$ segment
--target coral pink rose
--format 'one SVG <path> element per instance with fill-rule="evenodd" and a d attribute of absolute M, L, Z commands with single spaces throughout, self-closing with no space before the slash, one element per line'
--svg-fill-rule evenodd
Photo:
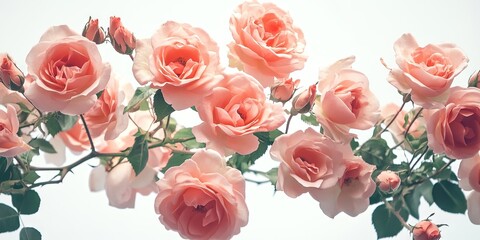
<path fill-rule="evenodd" d="M 248 221 L 248 210 L 245 201 L 245 181 L 241 173 L 236 169 L 226 166 L 225 160 L 217 153 L 211 150 L 201 150 L 193 155 L 191 159 L 187 160 L 179 166 L 168 169 L 165 173 L 164 178 L 157 182 L 159 192 L 155 201 L 155 209 L 159 216 L 161 223 L 165 225 L 166 229 L 177 231 L 183 238 L 194 239 L 228 239 L 240 232 L 240 228 L 246 225 Z"/>
<path fill-rule="evenodd" d="M 205 31 L 199 28 L 195 28 L 187 24 L 182 24 L 170 21 L 162 25 L 160 29 L 149 39 L 138 41 L 133 67 L 133 73 L 138 82 L 143 85 L 148 84 L 152 87 L 161 89 L 166 102 L 171 104 L 174 109 L 179 110 L 188 108 L 201 101 L 202 97 L 210 93 L 211 89 L 216 86 L 221 77 L 219 74 L 221 70 L 219 63 L 218 48 L 217 44 L 213 41 Z"/>
<path fill-rule="evenodd" d="M 423 220 L 415 225 L 412 231 L 414 240 L 437 240 L 441 238 L 441 236 L 439 228 L 435 224 L 428 220 Z"/>
<path fill-rule="evenodd" d="M 381 191 L 386 192 L 392 192 L 398 189 L 399 185 L 400 187 L 401 180 L 398 174 L 392 171 L 388 170 L 384 171 L 383 171 L 377 176 L 376 181 L 378 183 L 378 187 Z"/>
<path fill-rule="evenodd" d="M 93 107 L 84 114 L 84 117 L 88 125 L 89 130 L 93 137 L 97 137 L 103 135 L 105 140 L 111 140 L 115 138 L 126 129 L 129 121 L 128 115 L 123 113 L 125 106 L 123 103 L 125 98 L 125 94 L 123 90 L 130 88 L 124 84 L 120 84 L 118 78 L 112 78 L 107 85 L 101 96 L 98 99 Z"/>
<path fill-rule="evenodd" d="M 440 154 L 444 153 L 448 156 L 452 158 L 462 159 L 472 157 L 480 151 L 480 89 L 476 88 L 470 88 L 452 87 L 444 108 L 438 109 L 431 109 L 423 111 L 427 126 L 427 134 L 429 147 L 436 153 Z"/>
<path fill-rule="evenodd" d="M 281 162 L 278 171 L 277 190 L 284 191 L 287 196 L 292 197 L 296 197 L 306 192 L 320 188 L 328 188 L 334 186 L 343 175 L 345 168 L 345 155 L 353 156 L 352 150 L 346 145 L 340 144 L 326 137 L 310 128 L 304 132 L 300 131 L 290 134 L 280 136 L 276 139 L 271 148 L 270 154 L 273 159 Z"/>
<path fill-rule="evenodd" d="M 474 191 L 472 191 L 468 197 L 467 199 L 467 203 L 468 215 L 470 220 L 473 224 L 480 225 L 480 192 Z"/>
<path fill-rule="evenodd" d="M 448 43 L 442 44 L 429 44 L 421 48 L 411 34 L 404 34 L 394 43 L 394 48 L 396 55 L 396 62 L 400 68 L 391 70 L 387 80 L 400 91 L 404 93 L 411 93 L 413 102 L 425 108 L 436 108 L 440 106 L 448 95 L 447 91 L 450 87 L 454 78 L 466 67 L 469 60 L 464 54 L 456 45 Z"/>
<path fill-rule="evenodd" d="M 329 217 L 334 218 L 338 213 L 343 212 L 351 216 L 356 216 L 366 210 L 369 205 L 369 198 L 375 191 L 376 185 L 371 176 L 376 167 L 365 163 L 360 157 L 356 157 L 352 154 L 347 162 L 345 163 L 346 167 L 342 176 L 333 187 L 325 189 L 318 189 L 315 191 L 310 191 L 311 196 L 317 200 L 323 212 Z"/>
<path fill-rule="evenodd" d="M 17 112 L 12 105 L 9 104 L 5 106 L 0 104 L 0 157 L 13 157 L 20 154 L 30 150 L 32 148 L 21 139 L 17 134 L 19 127 L 19 122 L 17 118 Z"/>
<path fill-rule="evenodd" d="M 136 47 L 136 43 L 137 41 L 134 35 L 127 29 L 123 25 L 119 17 L 112 16 L 110 19 L 110 26 L 108 30 L 109 37 L 112 45 L 117 52 L 123 54 L 131 55 L 133 51 Z"/>
<path fill-rule="evenodd" d="M 274 86 L 271 87 L 271 100 L 276 101 L 284 103 L 288 101 L 293 97 L 294 93 L 296 90 L 296 88 L 300 82 L 300 80 L 298 79 L 294 81 L 290 77 L 289 79 L 282 81 L 277 82 Z"/>
<path fill-rule="evenodd" d="M 4 53 L 0 53 L 0 82 L 2 82 L 7 88 L 12 89 L 18 89 L 18 90 L 22 89 L 22 88 L 24 81 L 25 76 L 8 55 Z"/>
<path fill-rule="evenodd" d="M 97 44 L 102 44 L 106 39 L 106 34 L 103 28 L 99 27 L 98 20 L 99 19 L 93 19 L 90 17 L 87 23 L 86 23 L 82 32 L 82 35 L 91 41 L 95 42 Z"/>
<path fill-rule="evenodd" d="M 420 109 L 416 108 L 408 112 L 401 110 L 393 122 L 388 128 L 389 132 L 391 133 L 396 144 L 398 144 L 403 141 L 404 141 L 406 128 L 410 125 L 411 121 Z M 426 126 L 425 119 L 420 115 L 413 123 L 409 129 L 409 135 L 416 139 L 420 138 L 426 131 Z M 393 103 L 390 103 L 381 108 L 381 116 L 385 125 L 391 122 L 396 113 L 400 110 L 399 106 Z M 400 145 L 408 151 L 412 151 L 410 144 L 405 142 Z M 404 122 L 407 117 L 408 121 Z"/>
<path fill-rule="evenodd" d="M 352 65 L 355 60 L 353 56 L 338 61 L 326 69 L 320 72 L 318 87 L 321 97 L 316 100 L 313 110 L 317 120 L 323 127 L 326 135 L 331 137 L 336 140 L 344 142 L 349 142 L 354 135 L 349 133 L 351 128 L 356 129 L 365 130 L 370 128 L 375 125 L 380 116 L 378 100 L 369 88 L 369 82 L 366 76 L 362 73 L 352 69 Z"/>
<path fill-rule="evenodd" d="M 202 102 L 195 106 L 202 121 L 200 125 L 193 127 L 192 131 L 198 142 L 202 142 L 206 143 L 207 148 L 214 149 L 223 155 L 227 155 L 237 152 L 244 155 L 251 153 L 257 149 L 259 143 L 257 137 L 252 133 L 270 131 L 276 129 L 286 121 L 281 103 L 274 103 L 266 99 L 262 86 L 252 77 L 244 73 L 239 72 L 234 74 L 226 75 L 224 80 L 216 87 L 212 89 L 212 94 L 204 98 Z"/>
<path fill-rule="evenodd" d="M 234 41 L 228 45 L 230 51 L 229 52 L 230 65 L 238 68 L 253 76 L 261 83 L 263 87 L 271 87 L 274 83 L 274 78 L 287 79 L 290 73 L 303 68 L 307 57 L 303 55 L 305 44 L 303 33 L 301 30 L 293 25 L 293 21 L 289 13 L 281 9 L 272 3 L 265 3 L 261 4 L 256 1 L 246 1 L 236 8 L 230 19 L 230 28 Z"/>
<path fill-rule="evenodd" d="M 105 88 L 110 77 L 111 65 L 103 63 L 96 44 L 81 36 L 74 32 L 68 27 L 63 25 L 50 28 L 41 38 L 39 43 L 32 48 L 28 55 L 26 60 L 30 74 L 27 78 L 28 83 L 25 87 L 25 95 L 39 110 L 47 112 L 59 111 L 66 114 L 76 115 L 84 113 L 94 105 L 97 98 L 96 94 Z"/>

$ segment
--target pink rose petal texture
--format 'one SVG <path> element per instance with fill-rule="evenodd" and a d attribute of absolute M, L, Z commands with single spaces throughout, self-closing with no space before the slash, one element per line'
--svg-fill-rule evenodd
<path fill-rule="evenodd" d="M 230 29 L 234 41 L 228 45 L 229 51 L 230 66 L 236 67 L 253 76 L 261 83 L 263 87 L 271 87 L 274 83 L 274 78 L 284 79 L 288 78 L 289 74 L 297 70 L 302 69 L 307 58 L 303 53 L 305 45 L 303 33 L 300 29 L 293 25 L 293 21 L 289 13 L 281 9 L 272 3 L 260 3 L 256 1 L 246 1 L 236 8 L 230 19 Z"/>
<path fill-rule="evenodd" d="M 469 195 L 467 199 L 467 203 L 468 215 L 471 222 L 475 224 L 480 225 L 480 155 L 476 154 L 474 157 L 466 159 L 461 160 L 458 172 L 459 186 L 464 190 L 468 191 L 473 190 Z"/>
<path fill-rule="evenodd" d="M 448 96 L 448 92 L 453 80 L 467 65 L 469 60 L 461 50 L 456 45 L 448 43 L 440 44 L 429 44 L 423 47 L 420 47 L 413 36 L 407 33 L 402 35 L 394 44 L 394 48 L 396 55 L 396 62 L 400 68 L 391 70 L 387 80 L 400 91 L 404 93 L 411 93 L 413 102 L 425 108 L 436 108 L 440 107 Z"/>
<path fill-rule="evenodd" d="M 17 118 L 17 112 L 13 105 L 8 104 L 5 106 L 0 104 L 0 157 L 14 157 L 31 149 L 31 147 L 20 138 L 17 134 L 19 127 L 19 122 Z"/>
<path fill-rule="evenodd" d="M 150 84 L 151 87 L 161 89 L 166 102 L 172 104 L 173 109 L 180 110 L 188 108 L 199 102 L 203 96 L 208 95 L 213 87 L 221 80 L 221 68 L 219 64 L 218 47 L 205 31 L 199 28 L 195 28 L 188 24 L 182 24 L 168 20 L 150 39 L 140 40 L 137 42 L 136 53 L 133 66 L 133 72 L 136 79 L 141 85 Z"/>
<path fill-rule="evenodd" d="M 338 61 L 326 69 L 320 72 L 319 77 L 318 89 L 320 96 L 315 102 L 313 109 L 317 120 L 325 130 L 325 134 L 338 141 L 349 142 L 354 135 L 350 133 L 350 129 L 356 129 L 365 130 L 371 128 L 377 123 L 380 116 L 379 105 L 377 98 L 369 88 L 369 82 L 366 76 L 362 73 L 352 69 L 352 65 L 356 58 L 352 56 Z"/>
<path fill-rule="evenodd" d="M 28 82 L 25 86 L 25 95 L 36 107 L 42 111 L 49 112 L 59 111 L 66 114 L 75 115 L 81 114 L 87 111 L 94 105 L 97 98 L 96 94 L 105 88 L 110 78 L 111 65 L 103 63 L 96 44 L 72 31 L 69 27 L 63 25 L 53 27 L 43 34 L 38 44 L 33 47 L 27 56 L 26 60 L 29 74 L 26 80 Z"/>
<path fill-rule="evenodd" d="M 240 232 L 240 228 L 246 225 L 248 221 L 248 210 L 245 201 L 245 181 L 239 170 L 227 166 L 224 159 L 216 152 L 212 150 L 201 150 L 193 155 L 191 159 L 187 160 L 179 166 L 168 169 L 163 178 L 157 182 L 159 192 L 155 201 L 155 209 L 159 216 L 160 222 L 165 225 L 166 229 L 177 231 L 185 239 L 229 239 Z"/>
<path fill-rule="evenodd" d="M 192 131 L 198 141 L 206 143 L 206 147 L 215 150 L 224 156 L 237 152 L 244 155 L 251 153 L 257 149 L 259 144 L 257 136 L 252 135 L 256 132 L 265 132 L 273 130 L 281 126 L 285 121 L 285 117 L 281 103 L 274 103 L 267 99 L 261 85 L 251 76 L 241 72 L 231 74 L 226 74 L 218 86 L 214 87 L 211 94 L 204 98 L 201 103 L 196 104 L 196 108 L 203 123 L 197 126 L 193 127 Z"/>

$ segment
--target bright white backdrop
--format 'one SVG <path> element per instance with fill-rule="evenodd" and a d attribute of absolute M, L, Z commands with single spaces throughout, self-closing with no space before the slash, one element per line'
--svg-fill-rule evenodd
<path fill-rule="evenodd" d="M 460 46 L 471 60 L 469 66 L 453 84 L 465 86 L 468 76 L 480 67 L 480 21 L 478 17 L 479 1 L 406 0 L 400 1 L 332 1 L 304 1 L 272 0 L 279 6 L 289 11 L 295 22 L 304 32 L 307 43 L 306 52 L 309 57 L 304 69 L 292 75 L 302 80 L 302 87 L 317 81 L 318 69 L 346 56 L 355 55 L 357 59 L 354 68 L 365 73 L 370 79 L 371 87 L 383 104 L 393 101 L 399 103 L 400 99 L 394 88 L 385 81 L 387 70 L 378 62 L 381 57 L 394 67 L 393 42 L 404 33 L 411 32 L 422 46 L 431 43 L 453 42 Z M 121 17 L 125 26 L 139 38 L 149 38 L 163 22 L 170 20 L 184 22 L 205 29 L 220 46 L 223 64 L 227 65 L 226 44 L 232 40 L 228 26 L 229 15 L 242 0 L 228 1 L 187 1 L 183 0 L 169 1 L 96 1 L 92 0 L 76 1 L 16 1 L 0 0 L 0 33 L 0 52 L 8 52 L 22 69 L 26 69 L 24 60 L 31 47 L 35 44 L 46 29 L 54 25 L 66 24 L 80 32 L 89 16 L 100 19 L 101 24 L 107 29 L 109 17 L 113 15 Z M 31 216 L 22 216 L 22 224 L 40 229 L 45 239 L 179 239 L 178 234 L 164 229 L 153 210 L 154 196 L 138 197 L 135 209 L 122 210 L 110 207 L 104 192 L 92 193 L 88 190 L 88 176 L 91 168 L 86 164 L 75 169 L 75 174 L 69 174 L 63 184 L 46 186 L 38 190 L 42 200 L 39 212 Z M 249 223 L 235 239 L 375 239 L 376 235 L 370 220 L 374 207 L 370 207 L 366 212 L 355 218 L 340 214 L 333 220 L 323 215 L 316 202 L 307 195 L 294 199 L 287 198 L 282 192 L 274 194 L 271 185 L 257 185 L 248 183 L 246 200 L 250 211 Z M 433 207 L 428 209 L 426 203 L 422 201 L 420 215 L 422 219 L 435 212 L 434 221 L 451 225 L 442 229 L 443 239 L 469 239 L 480 233 L 480 226 L 471 225 L 466 216 L 444 213 Z M 113 69 L 123 80 L 134 82 L 129 58 L 118 54 L 107 44 L 100 47 L 104 60 L 112 63 Z M 267 156 L 259 160 L 259 168 L 267 170 L 276 164 Z M 179 121 L 185 125 L 193 125 L 198 121 L 184 118 L 188 113 L 177 114 Z M 18 233 L 0 234 L 0 239 L 18 239 Z M 404 230 L 396 239 L 410 239 L 408 232 Z M 292 129 L 305 127 L 296 120 Z M 8 198 L 0 196 L 0 202 L 9 202 Z M 78 158 L 71 156 L 67 161 L 72 161 Z M 38 166 L 43 163 L 42 159 L 37 159 Z M 409 223 L 413 224 L 417 221 L 410 218 Z"/>

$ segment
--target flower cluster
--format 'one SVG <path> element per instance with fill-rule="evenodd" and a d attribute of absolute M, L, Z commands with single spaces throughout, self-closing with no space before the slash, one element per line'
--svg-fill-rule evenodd
<path fill-rule="evenodd" d="M 353 67 L 355 56 L 342 58 L 321 70 L 315 84 L 302 86 L 304 80 L 291 78 L 293 72 L 302 70 L 307 59 L 305 37 L 288 12 L 271 3 L 260 3 L 254 0 L 244 2 L 234 9 L 229 21 L 232 40 L 228 45 L 229 68 L 221 63 L 218 45 L 205 30 L 186 23 L 166 21 L 149 37 L 139 39 L 116 17 L 112 17 L 106 32 L 97 19 L 88 18 L 81 35 L 66 25 L 50 27 L 26 56 L 27 70 L 20 70 L 9 54 L 0 54 L 0 193 L 11 194 L 16 209 L 0 203 L 1 212 L 13 212 L 11 219 L 18 222 L 18 214 L 32 214 L 18 206 L 17 198 L 38 206 L 36 187 L 62 182 L 72 169 L 92 159 L 99 160 L 89 176 L 90 191 L 105 191 L 111 206 L 119 208 L 134 208 L 137 195 L 156 194 L 154 208 L 162 225 L 187 239 L 230 239 L 248 224 L 249 211 L 246 202 L 245 181 L 254 174 L 271 182 L 275 189 L 292 198 L 308 193 L 327 217 L 333 218 L 342 212 L 353 217 L 364 212 L 371 205 L 377 205 L 372 217 L 379 238 L 394 236 L 404 227 L 410 231 L 414 239 L 440 239 L 440 229 L 429 219 L 421 220 L 418 211 L 420 197 L 449 213 L 467 213 L 472 223 L 480 225 L 480 91 L 478 85 L 479 72 L 473 74 L 467 87 L 452 86 L 455 77 L 467 67 L 468 59 L 458 46 L 451 43 L 419 45 L 411 34 L 403 34 L 393 45 L 397 67 L 391 69 L 385 61 L 380 62 L 387 68 L 386 79 L 400 92 L 401 106 L 392 103 L 382 107 L 370 88 L 368 76 Z M 132 75 L 141 86 L 136 88 L 113 73 L 112 66 L 103 60 L 98 48 L 108 41 L 114 50 L 132 58 Z M 171 113 L 188 110 L 201 120 L 199 124 L 190 128 L 181 126 Z M 255 161 L 265 154 L 279 164 L 268 171 L 255 170 Z M 288 133 L 293 117 L 300 117 L 305 123 L 303 130 Z M 38 167 L 36 157 L 41 152 L 48 153 L 44 159 L 56 167 Z M 361 143 L 357 132 L 373 129 L 373 135 Z M 37 172 L 57 172 L 54 179 L 42 181 Z M 20 226 L 0 223 L 0 232 L 14 231 Z M 77 161 L 65 160 L 65 148 L 80 156 Z M 451 171 L 450 164 L 461 161 L 458 173 Z M 413 226 L 407 223 L 410 215 L 418 220 Z M 467 200 L 460 188 L 472 192 Z M 414 106 L 409 110 L 404 109 L 408 102 Z"/>

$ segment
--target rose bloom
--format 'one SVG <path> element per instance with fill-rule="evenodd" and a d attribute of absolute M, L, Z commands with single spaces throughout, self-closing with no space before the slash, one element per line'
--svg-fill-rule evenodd
<path fill-rule="evenodd" d="M 328 188 L 334 186 L 343 175 L 345 170 L 345 156 L 351 157 L 353 154 L 351 149 L 346 145 L 340 144 L 321 134 L 310 128 L 304 131 L 298 131 L 292 134 L 287 134 L 279 136 L 272 145 L 270 152 L 271 158 L 280 162 L 276 186 L 277 190 L 284 191 L 287 196 L 292 197 L 296 197 L 304 193 L 320 188 Z"/>
<path fill-rule="evenodd" d="M 272 3 L 260 3 L 256 1 L 246 1 L 236 8 L 230 19 L 230 29 L 234 41 L 228 45 L 230 51 L 229 52 L 230 65 L 244 71 L 259 80 L 263 87 L 271 87 L 274 83 L 274 78 L 288 78 L 289 74 L 295 71 L 303 68 L 307 57 L 303 55 L 305 44 L 303 33 L 300 29 L 293 25 L 293 21 L 289 13 L 281 9 Z"/>
<path fill-rule="evenodd" d="M 415 225 L 412 231 L 414 240 L 437 240 L 441 238 L 440 230 L 438 228 L 435 224 L 428 220 L 423 220 Z"/>
<path fill-rule="evenodd" d="M 137 41 L 134 35 L 127 29 L 123 25 L 119 17 L 112 16 L 110 19 L 110 26 L 108 32 L 112 45 L 116 51 L 122 54 L 126 54 L 130 55 L 136 47 L 136 43 Z"/>
<path fill-rule="evenodd" d="M 106 39 L 106 34 L 102 27 L 99 27 L 98 20 L 99 19 L 93 19 L 90 17 L 87 23 L 86 23 L 82 32 L 82 35 L 91 41 L 95 42 L 97 44 L 102 44 Z"/>
<path fill-rule="evenodd" d="M 426 121 L 428 142 L 429 146 L 435 153 L 440 154 L 444 153 L 448 156 L 452 158 L 462 159 L 474 156 L 480 149 L 480 89 L 476 88 L 472 88 L 452 87 L 444 108 L 438 109 L 431 109 L 423 111 L 424 116 Z"/>
<path fill-rule="evenodd" d="M 389 132 L 391 133 L 396 144 L 397 144 L 405 140 L 404 139 L 406 128 L 410 125 L 411 121 L 419 110 L 418 108 L 408 112 L 401 110 L 400 112 L 393 122 L 388 128 Z M 409 135 L 416 139 L 420 138 L 424 134 L 426 130 L 426 126 L 425 119 L 420 115 L 413 123 L 409 130 Z M 381 116 L 385 125 L 392 121 L 393 118 L 400 108 L 399 106 L 393 103 L 390 103 L 381 108 Z M 408 151 L 412 152 L 411 145 L 405 142 L 400 145 Z M 408 122 L 405 122 L 406 115 L 408 119 Z"/>
<path fill-rule="evenodd" d="M 5 105 L 0 105 L 0 157 L 14 157 L 31 149 L 32 148 L 21 139 L 17 134 L 19 127 L 19 122 L 17 118 L 17 112 L 14 106 L 9 104 Z"/>
<path fill-rule="evenodd" d="M 218 46 L 209 36 L 204 30 L 185 24 L 169 21 L 162 25 L 158 31 L 149 39 L 141 40 L 137 42 L 137 47 L 133 67 L 133 73 L 138 82 L 143 85 L 148 84 L 152 87 L 161 89 L 166 102 L 172 104 L 173 109 L 180 110 L 188 108 L 201 101 L 202 97 L 210 93 L 211 89 L 216 86 L 221 78 L 219 74 L 221 70 L 219 63 Z"/>
<path fill-rule="evenodd" d="M 467 199 L 467 203 L 468 215 L 471 222 L 475 224 L 480 225 L 480 156 L 478 153 L 471 158 L 463 159 L 460 163 L 458 171 L 459 185 L 462 189 L 468 191 L 473 190 Z"/>
<path fill-rule="evenodd" d="M 183 238 L 192 239 L 228 239 L 240 232 L 240 228 L 247 225 L 248 219 L 248 210 L 245 201 L 245 181 L 241 173 L 236 169 L 226 166 L 225 160 L 216 152 L 212 150 L 201 150 L 179 166 L 168 169 L 165 173 L 164 178 L 157 182 L 159 192 L 155 201 L 155 208 L 161 223 L 165 225 L 166 229 L 177 231 Z"/>
<path fill-rule="evenodd" d="M 440 44 L 429 44 L 421 48 L 411 34 L 403 34 L 394 44 L 394 48 L 396 55 L 396 62 L 400 68 L 391 70 L 387 80 L 400 91 L 404 93 L 411 93 L 413 102 L 425 108 L 439 108 L 448 95 L 447 91 L 450 87 L 454 78 L 466 67 L 469 60 L 461 50 L 456 45 L 448 43 Z"/>
<path fill-rule="evenodd" d="M 39 110 L 47 112 L 59 111 L 66 114 L 75 115 L 81 114 L 87 111 L 94 105 L 97 98 L 96 94 L 105 88 L 110 77 L 111 66 L 103 63 L 96 44 L 76 33 L 64 25 L 50 28 L 47 32 L 43 34 L 38 44 L 33 47 L 27 56 L 26 62 L 28 66 L 29 75 L 26 80 L 28 83 L 25 87 L 25 95 Z"/>
<path fill-rule="evenodd" d="M 278 81 L 275 85 L 271 87 L 271 100 L 276 101 L 284 103 L 290 100 L 293 96 L 296 89 L 296 88 L 300 82 L 300 80 L 298 79 L 294 81 L 290 78 L 286 80 L 284 80 Z"/>
<path fill-rule="evenodd" d="M 378 183 L 378 187 L 381 191 L 386 192 L 392 192 L 398 189 L 399 185 L 400 187 L 401 180 L 398 174 L 392 171 L 388 170 L 384 171 L 383 171 L 377 176 L 376 181 Z"/>
<path fill-rule="evenodd" d="M 127 91 L 129 95 L 131 95 L 129 89 L 133 91 L 129 85 L 120 83 L 118 79 L 114 77 L 110 80 L 105 89 L 92 108 L 85 113 L 84 116 L 91 134 L 96 137 L 104 135 L 105 140 L 111 140 L 115 138 L 126 129 L 129 121 L 128 115 L 123 113 L 125 107 L 124 103 L 125 97 L 125 91 Z"/>
<path fill-rule="evenodd" d="M 354 134 L 349 134 L 350 128 L 364 130 L 371 128 L 378 121 L 380 114 L 378 101 L 374 94 L 369 90 L 369 82 L 366 76 L 362 73 L 352 69 L 352 65 L 356 58 L 352 56 L 338 61 L 326 69 L 320 72 L 318 87 L 321 97 L 316 100 L 313 108 L 317 121 L 323 126 L 326 135 L 331 137 L 336 140 L 344 142 L 349 142 Z"/>
<path fill-rule="evenodd" d="M 314 102 L 316 98 L 316 86 L 315 84 L 310 86 L 299 94 L 292 100 L 292 104 L 291 113 L 293 115 L 295 115 L 299 113 L 305 113 L 310 112 L 314 104 Z"/>
<path fill-rule="evenodd" d="M 24 79 L 24 75 L 21 71 L 7 54 L 3 53 L 0 53 L 0 82 L 2 82 L 7 88 L 12 89 L 13 86 L 16 86 L 13 88 L 21 88 L 23 85 Z"/>
<path fill-rule="evenodd" d="M 351 155 L 344 158 L 350 159 L 345 163 L 345 170 L 342 176 L 332 188 L 320 189 L 314 191 L 310 191 L 310 195 L 319 202 L 320 207 L 325 214 L 331 218 L 334 218 L 338 213 L 343 212 L 353 217 L 365 211 L 369 205 L 369 198 L 375 191 L 376 185 L 371 176 L 376 167 L 365 162 L 364 162 L 362 158 L 354 156 L 352 152 Z"/>
<path fill-rule="evenodd" d="M 472 191 L 469 195 L 467 199 L 467 203 L 468 215 L 470 220 L 473 224 L 480 225 L 480 192 L 474 191 Z"/>
<path fill-rule="evenodd" d="M 216 150 L 223 155 L 228 155 L 237 152 L 244 155 L 251 153 L 257 149 L 259 143 L 257 137 L 252 134 L 256 132 L 267 132 L 278 128 L 285 122 L 285 118 L 281 103 L 274 103 L 266 99 L 262 86 L 252 77 L 244 73 L 238 72 L 237 73 L 225 75 L 225 79 L 216 87 L 212 89 L 212 93 L 203 99 L 196 107 L 199 115 L 203 123 L 197 126 L 193 127 L 192 131 L 195 136 L 197 141 L 206 143 L 207 148 Z"/>

